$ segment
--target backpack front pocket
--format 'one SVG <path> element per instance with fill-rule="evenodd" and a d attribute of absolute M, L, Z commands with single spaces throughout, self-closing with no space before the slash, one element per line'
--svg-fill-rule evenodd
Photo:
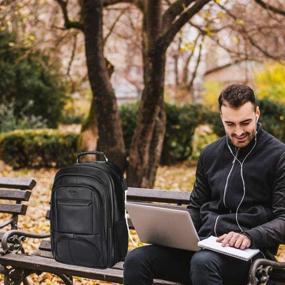
<path fill-rule="evenodd" d="M 91 201 L 87 200 L 80 200 L 60 201 L 60 199 L 57 203 L 57 229 L 59 232 L 68 233 L 90 234 L 94 233 L 93 230 L 93 206 Z"/>
<path fill-rule="evenodd" d="M 63 234 L 59 234 L 56 240 L 56 250 L 55 259 L 60 262 L 76 265 L 92 267 L 103 267 L 106 262 L 106 254 L 104 254 L 104 248 L 102 244 L 101 236 L 97 234 L 98 235 L 77 235 Z"/>

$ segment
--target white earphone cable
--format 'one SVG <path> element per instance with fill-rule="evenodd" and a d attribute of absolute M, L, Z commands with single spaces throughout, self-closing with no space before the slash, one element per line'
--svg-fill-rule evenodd
<path fill-rule="evenodd" d="M 232 163 L 232 166 L 226 180 L 226 183 L 224 189 L 223 201 L 225 208 L 226 206 L 225 200 L 226 198 L 226 193 L 227 191 L 229 178 L 231 174 L 235 164 L 235 161 L 238 161 L 240 165 L 241 169 L 241 176 L 243 187 L 243 194 L 241 199 L 237 207 L 235 215 L 236 222 L 241 232 L 243 230 L 239 223 L 238 218 L 238 212 L 242 204 L 246 194 L 246 187 L 243 172 L 243 167 L 244 163 L 248 157 L 252 152 L 256 145 L 257 141 L 256 133 L 255 135 L 255 141 L 253 146 L 251 149 L 242 161 L 242 162 L 237 158 L 239 150 L 240 149 L 237 150 L 236 155 L 233 152 L 228 142 L 228 137 L 226 137 L 226 142 L 231 154 L 233 155 L 234 159 Z"/>

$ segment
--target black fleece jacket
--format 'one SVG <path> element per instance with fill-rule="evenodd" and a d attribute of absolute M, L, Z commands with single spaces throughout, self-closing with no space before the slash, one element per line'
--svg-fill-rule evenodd
<path fill-rule="evenodd" d="M 218 236 L 231 231 L 242 232 L 249 236 L 252 242 L 252 247 L 258 248 L 262 250 L 267 249 L 274 253 L 280 243 L 285 243 L 285 145 L 264 130 L 259 126 L 256 138 L 247 146 L 238 150 L 224 137 L 206 147 L 201 154 L 196 171 L 196 180 L 190 198 L 189 210 L 200 237 L 204 238 L 211 235 Z"/>

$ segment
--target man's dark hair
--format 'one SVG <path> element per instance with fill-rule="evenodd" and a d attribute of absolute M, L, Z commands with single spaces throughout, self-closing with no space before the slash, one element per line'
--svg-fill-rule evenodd
<path fill-rule="evenodd" d="M 226 106 L 226 102 L 230 107 L 237 108 L 238 108 L 248 102 L 251 102 L 256 108 L 256 103 L 254 91 L 249 87 L 245 85 L 239 84 L 232 84 L 224 89 L 221 93 L 218 99 L 219 105 L 220 110 L 222 106 L 222 105 Z"/>

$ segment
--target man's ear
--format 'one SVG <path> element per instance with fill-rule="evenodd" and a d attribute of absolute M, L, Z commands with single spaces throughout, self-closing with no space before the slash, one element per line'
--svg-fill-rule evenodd
<path fill-rule="evenodd" d="M 260 109 L 258 105 L 256 108 L 256 118 L 258 122 L 261 112 L 260 114 Z"/>

